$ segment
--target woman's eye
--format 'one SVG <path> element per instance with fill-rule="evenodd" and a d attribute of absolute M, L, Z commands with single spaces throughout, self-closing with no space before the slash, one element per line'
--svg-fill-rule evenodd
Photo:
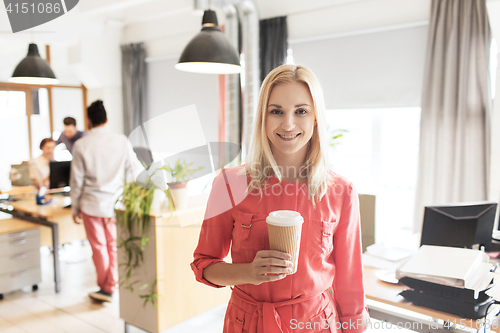
<path fill-rule="evenodd" d="M 307 112 L 307 110 L 303 109 L 299 109 L 298 108 L 297 113 L 302 114 L 306 114 Z"/>
<path fill-rule="evenodd" d="M 274 114 L 281 114 L 282 112 L 282 111 L 278 109 L 274 109 L 269 113 Z"/>

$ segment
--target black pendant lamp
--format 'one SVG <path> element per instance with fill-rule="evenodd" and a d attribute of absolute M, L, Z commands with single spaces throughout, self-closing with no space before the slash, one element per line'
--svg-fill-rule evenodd
<path fill-rule="evenodd" d="M 36 44 L 31 43 L 29 46 L 28 54 L 16 67 L 12 76 L 9 80 L 11 82 L 18 83 L 51 85 L 59 82 L 55 76 L 47 61 L 41 58 Z"/>
<path fill-rule="evenodd" d="M 240 73 L 242 70 L 239 60 L 239 56 L 234 48 L 223 34 L 218 26 L 217 17 L 215 11 L 207 10 L 203 12 L 202 29 L 187 45 L 184 49 L 178 62 L 175 66 L 176 69 L 189 72 L 215 74 L 229 74 Z"/>

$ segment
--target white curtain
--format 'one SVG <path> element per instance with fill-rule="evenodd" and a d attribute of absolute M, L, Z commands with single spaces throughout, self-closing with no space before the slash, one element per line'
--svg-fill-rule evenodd
<path fill-rule="evenodd" d="M 491 35 L 486 9 L 485 0 L 432 0 L 422 96 L 419 163 L 414 229 L 418 233 L 421 229 L 424 206 L 458 202 L 478 201 L 486 199 L 488 182 L 490 114 L 491 106 L 489 68 L 489 54 Z"/>

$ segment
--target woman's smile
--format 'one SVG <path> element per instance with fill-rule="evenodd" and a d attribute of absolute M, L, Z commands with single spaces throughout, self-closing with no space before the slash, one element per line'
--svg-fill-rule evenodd
<path fill-rule="evenodd" d="M 285 141 L 291 141 L 298 137 L 301 133 L 293 134 L 282 134 L 276 133 L 279 137 Z"/>

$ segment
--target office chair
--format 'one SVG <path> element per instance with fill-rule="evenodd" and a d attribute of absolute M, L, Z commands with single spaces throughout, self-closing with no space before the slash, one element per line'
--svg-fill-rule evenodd
<path fill-rule="evenodd" d="M 359 194 L 359 200 L 360 214 L 361 224 L 362 246 L 363 252 L 365 252 L 367 247 L 375 243 L 375 203 L 376 199 L 375 195 Z"/>

